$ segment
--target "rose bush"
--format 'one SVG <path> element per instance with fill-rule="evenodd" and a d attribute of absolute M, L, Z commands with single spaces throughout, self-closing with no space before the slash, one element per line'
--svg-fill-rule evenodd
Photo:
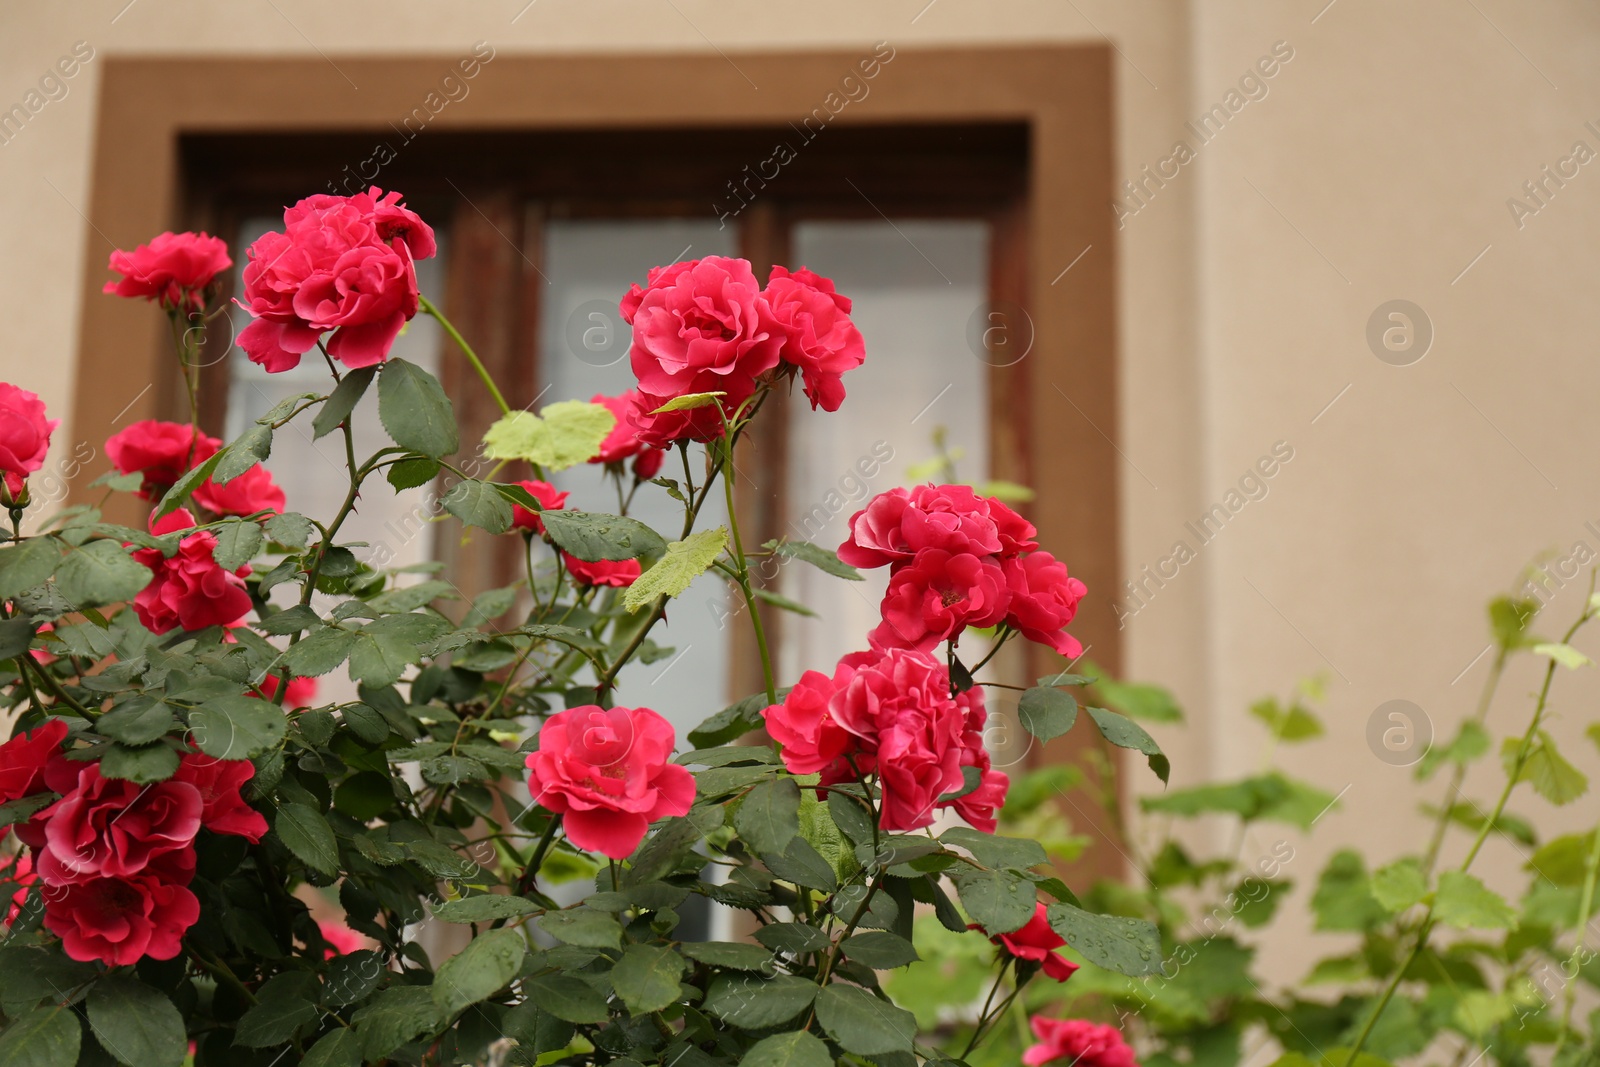
<path fill-rule="evenodd" d="M 122 526 L 88 504 L 46 517 L 29 512 L 25 478 L 42 464 L 53 424 L 31 392 L 0 388 L 0 448 L 11 525 L 0 554 L 0 681 L 15 724 L 0 753 L 0 880 L 13 909 L 0 948 L 0 1064 L 563 1064 L 782 1065 L 947 1063 L 883 979 L 917 960 L 916 915 L 998 952 L 995 991 L 1039 973 L 1063 982 L 1081 961 L 1139 976 L 1160 959 L 1156 925 L 1083 908 L 1034 840 L 994 833 L 1011 783 L 985 750 L 991 660 L 1008 642 L 1031 641 L 1052 672 L 1021 689 L 1027 728 L 1050 740 L 1079 720 L 1070 625 L 1084 590 L 1015 510 L 962 484 L 922 485 L 881 494 L 861 510 L 839 550 L 800 541 L 745 545 L 733 505 L 733 451 L 770 394 L 799 387 L 825 413 L 845 403 L 844 377 L 867 357 L 849 299 L 811 270 L 775 268 L 763 286 L 745 260 L 711 257 L 657 269 L 622 299 L 637 390 L 514 412 L 464 341 L 458 348 L 505 414 L 482 442 L 500 480 L 469 476 L 450 399 L 430 373 L 390 354 L 395 335 L 415 313 L 444 317 L 417 289 L 413 262 L 435 254 L 433 232 L 391 191 L 303 199 L 248 251 L 239 304 L 253 319 L 238 341 L 270 373 L 323 358 L 329 389 L 290 397 L 226 444 L 200 432 L 198 338 L 214 313 L 226 251 L 205 235 L 166 235 L 114 260 L 116 295 L 153 300 L 172 321 L 190 404 L 188 422 L 139 421 L 107 441 L 106 489 L 140 500 L 146 521 Z M 624 667 L 670 654 L 651 639 L 674 597 L 711 571 L 742 598 L 761 658 L 763 690 L 710 715 L 685 737 L 631 694 Z M 346 519 L 385 479 L 398 490 L 428 485 L 474 540 L 506 537 L 525 552 L 525 574 L 458 605 L 453 584 L 412 568 L 391 571 L 340 536 Z M 794 559 L 848 581 L 863 567 L 891 568 L 880 625 L 833 667 L 780 687 L 761 616 L 757 563 Z M 304 421 L 306 434 L 344 437 L 348 493 L 335 515 L 298 514 L 268 471 L 274 435 Z M 619 513 L 586 510 L 559 472 L 587 461 L 615 482 Z M 1084 727 L 1167 768 L 1150 737 L 1130 719 L 1096 708 Z M 1103 1034 L 1042 1026 L 1041 1046 L 1122 1064 Z M 373 387 L 388 446 L 362 458 L 351 430 L 357 403 Z M 682 527 L 659 533 L 626 513 L 640 490 L 679 502 Z M 977 1049 L 1015 995 L 966 1005 Z M 352 695 L 320 699 L 315 681 L 339 670 L 355 684 Z M 724 496 L 729 524 L 706 528 L 700 515 L 714 492 Z M 684 478 L 661 477 L 666 449 L 679 451 Z"/>

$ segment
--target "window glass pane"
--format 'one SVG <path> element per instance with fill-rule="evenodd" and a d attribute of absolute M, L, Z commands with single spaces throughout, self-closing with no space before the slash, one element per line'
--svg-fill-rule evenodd
<path fill-rule="evenodd" d="M 976 220 L 883 222 L 812 222 L 795 227 L 793 261 L 834 280 L 839 291 L 854 300 L 852 316 L 866 340 L 866 363 L 844 376 L 847 398 L 837 413 L 813 412 L 798 388 L 792 396 L 786 536 L 835 548 L 846 536 L 848 520 L 870 496 L 906 482 L 906 468 L 934 456 L 934 428 L 943 426 L 950 449 L 962 452 L 955 469 L 960 481 L 981 482 L 988 475 L 987 365 L 967 346 L 968 319 L 987 304 L 988 227 Z M 866 582 L 842 582 L 807 566 L 786 566 L 783 591 L 818 612 L 817 619 L 785 614 L 780 676 L 791 681 L 807 668 L 830 672 L 839 656 L 866 647 L 864 635 L 880 621 L 879 605 L 887 580 L 887 569 L 868 571 Z"/>
<path fill-rule="evenodd" d="M 708 221 L 642 220 L 554 220 L 547 225 L 543 271 L 549 282 L 541 294 L 541 405 L 565 399 L 589 399 L 598 394 L 616 395 L 636 385 L 627 357 L 632 331 L 618 316 L 618 301 L 633 283 L 643 284 L 649 268 L 709 255 L 736 255 L 735 231 Z M 727 632 L 718 622 L 726 616 L 724 584 L 705 575 L 675 601 L 651 637 L 675 652 L 649 665 L 636 661 L 622 671 L 614 700 L 621 706 L 649 706 L 673 722 L 679 737 L 726 703 L 729 668 Z M 568 506 L 614 514 L 618 508 L 617 492 L 603 479 L 603 468 L 584 465 L 551 476 L 557 487 L 570 493 Z M 646 485 L 636 496 L 628 512 L 674 541 L 682 528 L 682 509 L 663 489 Z M 722 495 L 714 494 L 701 511 L 698 528 L 712 528 L 727 521 Z M 683 481 L 681 462 L 673 451 L 662 474 Z M 704 474 L 698 459 L 693 474 L 698 485 Z"/>

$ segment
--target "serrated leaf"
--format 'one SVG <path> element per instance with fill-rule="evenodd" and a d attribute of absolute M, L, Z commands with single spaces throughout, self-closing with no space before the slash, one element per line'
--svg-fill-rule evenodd
<path fill-rule="evenodd" d="M 382 1061 L 403 1044 L 422 1034 L 433 1032 L 445 1023 L 444 1014 L 435 1003 L 430 986 L 392 986 L 379 993 L 353 1016 L 356 1032 L 362 1039 L 363 1054 L 367 1063 Z"/>
<path fill-rule="evenodd" d="M 269 701 L 232 695 L 205 699 L 204 703 L 190 711 L 188 718 L 191 738 L 201 750 L 219 759 L 246 759 L 258 756 L 276 747 L 286 734 L 287 726 L 284 710 Z"/>
<path fill-rule="evenodd" d="M 416 642 L 408 642 L 404 638 L 365 632 L 360 633 L 350 649 L 348 671 L 350 678 L 371 688 L 384 688 L 399 680 L 408 665 L 422 661 Z"/>
<path fill-rule="evenodd" d="M 301 1067 L 360 1067 L 363 1062 L 363 1039 L 353 1028 L 339 1027 L 324 1035 L 309 1050 L 301 1061 Z"/>
<path fill-rule="evenodd" d="M 1004 837 L 965 827 L 953 827 L 941 833 L 940 838 L 943 843 L 965 848 L 981 863 L 990 868 L 1004 868 L 1027 869 L 1046 863 L 1049 858 L 1040 842 L 1028 839 Z"/>
<path fill-rule="evenodd" d="M 706 1011 L 725 1022 L 745 1030 L 760 1030 L 777 1026 L 793 1018 L 812 1004 L 818 989 L 815 983 L 798 977 L 785 975 L 766 980 L 753 976 L 724 974 L 713 979 L 707 990 L 704 1006 Z"/>
<path fill-rule="evenodd" d="M 434 1002 L 445 1013 L 452 1014 L 491 996 L 508 985 L 517 974 L 526 953 L 526 945 L 521 934 L 511 928 L 488 931 L 469 941 L 462 951 L 444 962 L 438 970 L 431 988 Z"/>
<path fill-rule="evenodd" d="M 762 727 L 764 720 L 764 710 L 768 705 L 765 693 L 760 693 L 740 700 L 708 718 L 688 734 L 688 741 L 698 749 L 720 746 Z M 779 701 L 783 700 L 787 690 L 778 693 Z"/>
<path fill-rule="evenodd" d="M 834 576 L 855 581 L 864 580 L 864 576 L 854 567 L 842 562 L 835 552 L 805 541 L 769 541 L 763 547 L 782 557 L 798 559 Z"/>
<path fill-rule="evenodd" d="M 433 481 L 442 468 L 438 461 L 420 457 L 409 457 L 393 464 L 387 469 L 386 478 L 394 489 L 403 490 L 419 487 Z"/>
<path fill-rule="evenodd" d="M 623 596 L 623 604 L 629 612 L 637 611 L 660 596 L 675 597 L 687 589 L 694 579 L 707 570 L 727 546 L 728 534 L 726 527 L 720 527 L 691 534 L 686 540 L 669 542 L 663 556 L 628 587 Z"/>
<path fill-rule="evenodd" d="M 1144 920 L 1089 912 L 1067 903 L 1057 903 L 1048 906 L 1049 921 L 1053 930 L 1067 941 L 1068 946 L 1096 965 L 1130 977 L 1138 977 L 1158 971 L 1162 962 L 1160 936 L 1154 924 Z"/>
<path fill-rule="evenodd" d="M 750 848 L 759 853 L 783 853 L 799 833 L 800 790 L 792 777 L 760 782 L 745 796 L 733 818 L 734 827 Z"/>
<path fill-rule="evenodd" d="M 650 414 L 661 414 L 696 409 L 710 406 L 717 403 L 718 399 L 726 395 L 725 391 L 705 392 L 684 394 L 671 398 L 659 407 L 653 410 Z"/>
<path fill-rule="evenodd" d="M 1170 764 L 1156 743 L 1144 729 L 1127 717 L 1104 709 L 1090 707 L 1087 711 L 1105 739 L 1112 744 L 1122 748 L 1135 750 L 1145 754 L 1152 771 L 1166 784 L 1170 773 Z"/>
<path fill-rule="evenodd" d="M 292 549 L 301 550 L 305 548 L 314 529 L 313 523 L 304 515 L 293 512 L 284 512 L 267 519 L 264 525 L 264 531 L 271 540 Z"/>
<path fill-rule="evenodd" d="M 554 1017 L 572 1023 L 589 1025 L 603 1023 L 611 1016 L 605 999 L 591 987 L 584 983 L 564 976 L 540 976 L 523 980 L 522 987 L 529 1000 Z"/>
<path fill-rule="evenodd" d="M 620 948 L 622 931 L 615 917 L 607 913 L 581 906 L 572 908 L 546 912 L 535 922 L 541 929 L 563 943 L 590 948 Z"/>
<path fill-rule="evenodd" d="M 97 539 L 71 551 L 56 569 L 54 588 L 77 610 L 130 601 L 151 582 L 152 571 L 133 559 L 126 548 L 114 541 Z"/>
<path fill-rule="evenodd" d="M 493 484 L 481 481 L 466 479 L 456 483 L 440 500 L 446 510 L 467 525 L 479 527 L 492 534 L 501 534 L 510 529 L 513 516 L 512 506 Z"/>
<path fill-rule="evenodd" d="M 753 588 L 752 592 L 755 598 L 783 610 L 806 617 L 817 618 L 818 614 L 806 605 L 766 588 Z"/>
<path fill-rule="evenodd" d="M 1463 929 L 1513 929 L 1516 925 L 1516 912 L 1500 895 L 1489 889 L 1474 876 L 1461 871 L 1447 871 L 1440 875 L 1438 887 L 1435 893 L 1434 915 L 1438 920 Z"/>
<path fill-rule="evenodd" d="M 250 427 L 226 448 L 226 453 L 216 465 L 210 477 L 214 484 L 221 485 L 230 482 L 270 456 L 274 432 L 270 425 L 258 423 Z"/>
<path fill-rule="evenodd" d="M 614 990 L 635 1017 L 664 1009 L 679 999 L 680 978 L 684 968 L 683 959 L 671 948 L 646 944 L 630 944 L 612 969 L 609 977 Z"/>
<path fill-rule="evenodd" d="M 960 899 L 968 914 L 991 935 L 1013 932 L 1027 924 L 1035 915 L 1036 889 L 1030 881 L 1008 872 L 962 867 L 951 875 Z"/>
<path fill-rule="evenodd" d="M 324 874 L 333 875 L 338 872 L 338 846 L 332 830 L 325 817 L 305 804 L 291 802 L 280 805 L 274 820 L 274 828 L 280 838 L 293 854 L 314 869 Z"/>
<path fill-rule="evenodd" d="M 113 743 L 102 750 L 99 766 L 102 776 L 132 781 L 141 784 L 164 781 L 175 773 L 179 764 L 178 752 L 166 745 L 156 744 L 134 747 Z"/>
<path fill-rule="evenodd" d="M 317 677 L 327 673 L 345 661 L 357 641 L 358 633 L 334 627 L 328 627 L 312 632 L 285 651 L 281 664 L 288 668 L 291 674 L 298 677 Z"/>
<path fill-rule="evenodd" d="M 1374 897 L 1389 911 L 1399 913 L 1420 902 L 1427 893 L 1427 885 L 1419 863 L 1413 859 L 1405 859 L 1388 865 L 1375 871 L 1372 877 L 1371 889 Z"/>
<path fill-rule="evenodd" d="M 0 1067 L 72 1067 L 78 1060 L 82 1031 L 77 1017 L 70 1008 L 53 1003 L 46 1003 L 11 1021 L 0 1035 Z"/>
<path fill-rule="evenodd" d="M 770 1035 L 750 1047 L 739 1061 L 742 1067 L 834 1067 L 835 1061 L 827 1046 L 821 1039 L 805 1030 Z"/>
<path fill-rule="evenodd" d="M 370 385 L 379 368 L 374 365 L 348 371 L 323 404 L 313 420 L 313 439 L 319 439 L 336 429 L 348 418 Z"/>
<path fill-rule="evenodd" d="M 301 1028 L 315 1022 L 318 1016 L 316 997 L 317 982 L 313 976 L 305 972 L 285 971 L 271 978 L 261 987 L 256 1000 L 240 1018 L 234 1037 L 234 1043 L 248 1047 L 265 1048 L 289 1042 Z"/>
<path fill-rule="evenodd" d="M 268 616 L 256 624 L 257 628 L 269 635 L 282 636 L 300 632 L 319 625 L 321 620 L 314 609 L 307 605 L 298 604 Z"/>
<path fill-rule="evenodd" d="M 0 550 L 0 599 L 11 599 L 26 590 L 42 584 L 52 576 L 61 558 L 61 544 L 52 537 L 34 537 Z"/>
<path fill-rule="evenodd" d="M 1183 721 L 1183 714 L 1170 692 L 1160 687 L 1146 684 L 1118 682 L 1109 677 L 1094 662 L 1079 660 L 1078 668 L 1082 674 L 1096 677 L 1095 688 L 1111 708 L 1131 718 L 1162 723 L 1174 723 Z"/>
<path fill-rule="evenodd" d="M 100 1045 L 128 1067 L 181 1067 L 187 1055 L 187 1038 L 182 1017 L 166 995 L 127 975 L 112 975 L 94 984 L 89 991 L 86 1008 L 91 1028 Z"/>
<path fill-rule="evenodd" d="M 659 534 L 635 519 L 599 513 L 563 510 L 544 512 L 542 519 L 547 532 L 558 547 L 587 562 L 616 561 L 638 558 L 665 549 L 665 543 Z"/>
<path fill-rule="evenodd" d="M 916 1020 L 911 1013 L 858 987 L 841 984 L 829 984 L 816 995 L 816 1011 L 818 1022 L 845 1050 L 866 1056 L 911 1051 L 916 1034 Z"/>
<path fill-rule="evenodd" d="M 243 520 L 229 520 L 212 527 L 211 531 L 218 541 L 212 553 L 214 561 L 225 570 L 234 571 L 251 561 L 260 549 L 263 542 L 262 527 L 255 522 Z"/>
<path fill-rule="evenodd" d="M 1549 658 L 1561 666 L 1570 670 L 1575 670 L 1584 666 L 1591 665 L 1593 661 L 1587 656 L 1569 645 L 1561 643 L 1541 643 L 1533 646 L 1533 654 Z"/>
<path fill-rule="evenodd" d="M 1589 781 L 1585 775 L 1560 755 L 1548 734 L 1541 729 L 1530 743 L 1522 763 L 1518 780 L 1530 782 L 1538 794 L 1557 806 L 1566 804 L 1586 794 Z M 1501 754 L 1502 762 L 1508 777 L 1516 768 L 1517 753 L 1521 750 L 1521 739 L 1509 738 L 1503 743 Z"/>
<path fill-rule="evenodd" d="M 183 504 L 202 483 L 210 477 L 220 462 L 227 456 L 230 446 L 225 445 L 200 465 L 187 472 L 166 492 L 150 517 L 151 524 L 170 514 Z"/>
<path fill-rule="evenodd" d="M 425 370 L 401 358 L 391 358 L 382 365 L 378 385 L 380 421 L 397 446 L 436 459 L 454 453 L 460 446 L 453 406 L 437 379 Z"/>
<path fill-rule="evenodd" d="M 1067 733 L 1075 723 L 1078 712 L 1078 703 L 1072 695 L 1054 687 L 1034 687 L 1024 692 L 1019 702 L 1018 713 L 1022 725 L 1030 733 L 1041 740 L 1047 741 Z"/>
<path fill-rule="evenodd" d="M 615 426 L 615 416 L 602 404 L 580 401 L 563 401 L 545 407 L 537 416 L 527 411 L 514 411 L 499 419 L 483 436 L 484 454 L 492 460 L 525 460 L 548 470 L 561 470 L 586 462 L 598 453 L 601 445 Z"/>
<path fill-rule="evenodd" d="M 906 966 L 920 959 L 913 943 L 895 934 L 884 931 L 870 931 L 855 934 L 843 940 L 841 946 L 845 956 L 874 969 L 883 970 Z"/>
<path fill-rule="evenodd" d="M 685 942 L 680 945 L 681 954 L 691 959 L 708 965 L 750 972 L 758 972 L 767 968 L 772 962 L 772 953 L 764 948 L 746 943 L 732 942 Z"/>

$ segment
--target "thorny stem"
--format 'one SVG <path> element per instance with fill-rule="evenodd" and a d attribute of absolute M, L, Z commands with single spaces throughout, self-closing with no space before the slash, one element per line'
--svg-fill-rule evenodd
<path fill-rule="evenodd" d="M 1575 1007 L 1577 991 L 1576 976 L 1586 950 L 1585 945 L 1589 915 L 1594 901 L 1597 879 L 1600 874 L 1600 827 L 1596 827 L 1585 865 L 1585 877 L 1576 921 L 1577 929 L 1577 940 L 1569 960 L 1571 974 L 1563 990 L 1562 1023 L 1552 1060 L 1559 1056 L 1571 1030 L 1571 1022 Z"/>
<path fill-rule="evenodd" d="M 960 1058 L 965 1059 L 973 1051 L 985 1030 L 991 1008 L 996 994 L 1003 984 L 1006 972 L 1012 963 L 1011 959 L 1007 958 L 1002 963 L 994 983 L 991 987 L 982 1007 L 973 1033 Z M 1010 1001 L 1009 996 L 995 1017 L 998 1018 Z M 1014 990 L 1010 996 L 1016 995 Z"/>
<path fill-rule="evenodd" d="M 733 437 L 723 437 L 721 459 L 729 528 L 732 540 L 732 552 L 737 581 L 748 608 L 762 666 L 768 704 L 777 704 L 775 677 L 770 653 L 761 616 L 750 580 L 747 560 L 744 555 L 737 517 L 734 494 L 733 459 Z"/>
<path fill-rule="evenodd" d="M 427 297 L 419 294 L 419 306 L 426 313 L 435 319 L 465 355 L 503 414 L 509 414 L 511 409 L 479 357 L 454 326 Z"/>
<path fill-rule="evenodd" d="M 1456 801 L 1465 778 L 1467 766 L 1465 761 L 1457 761 L 1454 765 L 1439 818 L 1423 860 L 1422 869 L 1425 880 L 1430 877 L 1437 861 Z M 1501 680 L 1509 651 L 1502 646 L 1495 657 L 1481 691 L 1475 711 L 1471 721 L 1481 726 L 1486 719 Z"/>

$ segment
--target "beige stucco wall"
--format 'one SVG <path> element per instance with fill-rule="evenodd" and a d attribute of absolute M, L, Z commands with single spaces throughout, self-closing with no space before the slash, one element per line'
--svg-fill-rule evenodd
<path fill-rule="evenodd" d="M 1246 703 L 1320 670 L 1329 677 L 1329 739 L 1286 757 L 1292 767 L 1345 796 L 1289 868 L 1304 883 L 1335 841 L 1356 841 L 1384 857 L 1416 837 L 1405 773 L 1374 758 L 1364 737 L 1369 713 L 1391 697 L 1416 701 L 1442 733 L 1469 708 L 1486 666 L 1481 604 L 1541 548 L 1600 547 L 1594 416 L 1600 372 L 1591 354 L 1592 237 L 1600 210 L 1600 167 L 1585 167 L 1519 230 L 1505 202 L 1581 139 L 1598 150 L 1600 118 L 1600 12 L 1572 0 L 1529 6 L 1498 0 L 1388 4 L 1367 0 L 1208 3 L 1012 0 L 819 0 L 803 5 L 677 0 L 548 0 L 430 5 L 381 2 L 109 0 L 5 7 L 0 13 L 0 105 L 10 106 L 80 39 L 97 55 L 0 155 L 0 377 L 38 389 L 57 413 L 69 411 L 80 276 L 103 265 L 84 262 L 88 160 L 100 61 L 112 54 L 235 52 L 252 54 L 461 53 L 481 39 L 503 52 L 809 48 L 889 40 L 898 46 L 1114 39 L 1118 49 L 1120 177 L 1134 179 L 1194 136 L 1184 125 L 1218 103 L 1280 41 L 1293 52 L 1218 135 L 1129 218 L 1120 234 L 1125 542 L 1128 578 L 1168 556 L 1194 520 L 1282 440 L 1294 457 L 1128 623 L 1131 673 L 1172 685 L 1197 721 L 1175 748 L 1176 778 L 1189 781 L 1253 770 L 1262 752 Z M 1374 308 L 1400 297 L 1422 306 L 1436 330 L 1431 352 L 1413 367 L 1380 363 L 1363 336 Z M 1573 737 L 1592 714 L 1579 700 L 1563 700 L 1558 732 Z M 1304 960 L 1295 937 L 1272 946 L 1286 977 Z M 1570 586 L 1555 599 L 1560 615 L 1575 613 L 1580 597 Z M 1532 683 L 1519 673 L 1504 691 L 1519 700 Z M 59 459 L 70 454 L 71 426 L 58 435 Z M 1510 709 L 1491 720 L 1498 733 L 1512 729 Z M 1244 847 L 1268 850 L 1270 832 Z"/>

